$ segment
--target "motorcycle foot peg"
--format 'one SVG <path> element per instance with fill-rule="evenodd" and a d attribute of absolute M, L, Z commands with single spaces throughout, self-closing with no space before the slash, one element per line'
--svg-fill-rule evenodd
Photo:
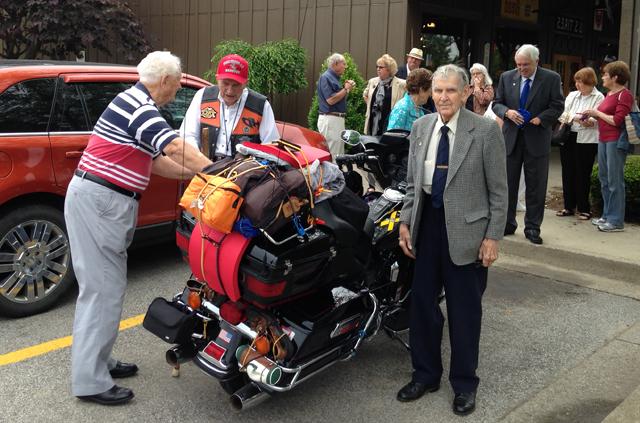
<path fill-rule="evenodd" d="M 171 376 L 176 378 L 180 376 L 180 364 L 179 364 L 172 368 Z"/>

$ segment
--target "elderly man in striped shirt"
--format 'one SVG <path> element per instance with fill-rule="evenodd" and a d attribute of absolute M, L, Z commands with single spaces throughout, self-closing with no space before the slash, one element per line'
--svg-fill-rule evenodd
<path fill-rule="evenodd" d="M 134 395 L 130 389 L 117 386 L 112 379 L 132 376 L 138 371 L 137 365 L 116 361 L 111 355 L 118 331 L 127 280 L 126 275 L 127 248 L 132 240 L 138 213 L 138 201 L 149 182 L 151 173 L 174 179 L 189 179 L 212 162 L 198 150 L 183 141 L 160 114 L 158 108 L 173 101 L 180 87 L 181 73 L 180 59 L 168 52 L 151 52 L 137 67 L 141 79 L 136 85 L 121 93 L 111 102 L 98 121 L 69 186 L 65 203 L 65 220 L 69 235 L 74 269 L 79 287 L 73 331 L 72 362 L 72 393 L 80 399 L 106 405 L 120 404 L 130 401 Z"/>

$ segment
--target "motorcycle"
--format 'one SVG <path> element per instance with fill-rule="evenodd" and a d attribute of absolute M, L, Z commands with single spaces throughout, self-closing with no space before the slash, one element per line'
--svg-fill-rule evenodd
<path fill-rule="evenodd" d="M 353 359 L 364 340 L 370 340 L 381 331 L 409 348 L 402 336 L 408 331 L 408 311 L 412 265 L 398 246 L 399 216 L 404 196 L 408 142 L 404 133 L 378 137 L 365 137 L 354 131 L 343 131 L 342 140 L 351 147 L 351 153 L 335 157 L 353 191 L 363 191 L 354 167 L 360 167 L 373 176 L 385 191 L 365 195 L 367 203 L 347 189 L 331 199 L 317 203 L 312 212 L 316 223 L 279 239 L 263 231 L 249 241 L 238 235 L 239 250 L 218 250 L 215 257 L 189 258 L 194 275 L 203 274 L 212 259 L 219 284 L 207 283 L 196 277 L 187 281 L 185 288 L 170 300 L 156 298 L 145 315 L 144 327 L 173 346 L 164 355 L 177 375 L 181 364 L 190 361 L 207 374 L 217 379 L 230 398 L 233 408 L 243 409 L 257 404 L 271 395 L 288 391 L 338 362 Z M 192 217 L 183 221 L 178 229 L 178 242 L 182 249 L 206 242 L 221 246 L 223 240 L 210 238 Z M 240 261 L 236 273 L 223 283 L 225 267 L 232 260 Z"/>

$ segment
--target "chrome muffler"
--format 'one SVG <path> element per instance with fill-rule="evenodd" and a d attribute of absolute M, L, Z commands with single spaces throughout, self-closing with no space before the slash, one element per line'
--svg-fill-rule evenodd
<path fill-rule="evenodd" d="M 237 390 L 230 398 L 232 407 L 237 410 L 243 410 L 252 407 L 261 403 L 268 398 L 268 394 L 260 389 L 260 387 L 254 383 L 250 383 Z"/>

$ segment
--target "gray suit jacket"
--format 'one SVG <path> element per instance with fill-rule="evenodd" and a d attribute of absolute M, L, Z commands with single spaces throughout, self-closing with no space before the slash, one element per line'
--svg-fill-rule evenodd
<path fill-rule="evenodd" d="M 498 240 L 502 239 L 505 227 L 508 199 L 506 171 L 506 158 L 504 142 L 499 128 L 495 121 L 461 108 L 455 136 L 453 151 L 449 161 L 449 167 L 444 194 L 444 204 L 450 256 L 455 265 L 465 265 L 477 260 L 478 252 L 484 238 Z M 414 122 L 410 136 L 410 148 L 407 180 L 408 186 L 400 221 L 409 225 L 414 252 L 417 252 L 418 230 L 422 214 L 423 200 L 422 192 L 424 165 L 428 148 L 438 115 L 434 113 L 420 118 Z"/>
<path fill-rule="evenodd" d="M 552 127 L 564 110 L 564 97 L 562 92 L 560 76 L 555 72 L 538 66 L 527 100 L 525 108 L 530 113 L 532 118 L 538 117 L 542 121 L 540 126 L 528 124 L 524 125 L 524 138 L 527 152 L 533 157 L 541 157 L 549 154 L 551 143 Z M 505 121 L 502 130 L 505 138 L 507 154 L 511 154 L 516 142 L 518 131 L 517 125 L 504 117 L 508 109 L 518 110 L 520 97 L 520 81 L 521 77 L 516 68 L 501 74 L 493 105 L 493 112 Z"/>

